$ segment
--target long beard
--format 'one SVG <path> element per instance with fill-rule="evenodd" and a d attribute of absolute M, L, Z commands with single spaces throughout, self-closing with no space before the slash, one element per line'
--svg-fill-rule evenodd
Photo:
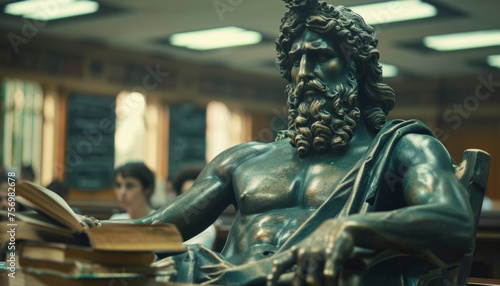
<path fill-rule="evenodd" d="M 316 79 L 311 80 L 307 82 L 302 81 L 298 83 L 296 87 L 291 85 L 287 86 L 289 114 L 289 124 L 288 133 L 291 145 L 297 148 L 297 152 L 300 157 L 304 157 L 313 149 L 318 153 L 324 153 L 330 150 L 337 154 L 343 153 L 352 137 L 360 116 L 360 110 L 356 107 L 357 91 L 357 84 L 354 78 L 350 77 L 346 84 L 337 86 L 333 89 L 328 89 L 326 85 Z M 309 100 L 304 100 L 304 94 L 310 90 L 315 90 L 315 96 Z"/>

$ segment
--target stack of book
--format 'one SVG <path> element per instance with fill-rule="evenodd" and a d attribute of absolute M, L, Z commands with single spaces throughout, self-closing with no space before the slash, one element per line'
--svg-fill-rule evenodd
<path fill-rule="evenodd" d="M 169 275 L 175 272 L 173 265 L 159 261 L 155 262 L 155 252 L 179 253 L 183 251 L 182 238 L 175 226 L 168 224 L 145 225 L 141 224 L 111 224 L 100 227 L 88 228 L 81 218 L 73 212 L 64 200 L 49 190 L 24 181 L 16 186 L 17 200 L 36 211 L 21 213 L 2 213 L 6 220 L 0 223 L 0 243 L 5 262 L 0 272 L 0 285 L 8 286 L 71 285 L 155 285 L 155 277 Z"/>

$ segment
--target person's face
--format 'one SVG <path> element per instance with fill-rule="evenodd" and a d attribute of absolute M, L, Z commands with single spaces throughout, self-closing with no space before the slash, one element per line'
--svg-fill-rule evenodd
<path fill-rule="evenodd" d="M 325 38 L 321 35 L 315 32 L 305 29 L 294 41 L 289 52 L 289 57 L 293 64 L 291 71 L 292 82 L 297 86 L 300 81 L 308 81 L 312 79 L 316 79 L 325 84 L 329 90 L 336 86 L 343 83 L 347 75 L 345 64 L 343 60 L 331 41 Z M 313 89 L 309 91 L 305 90 L 305 97 L 318 91 Z"/>
<path fill-rule="evenodd" d="M 147 200 L 146 195 L 140 182 L 138 179 L 131 177 L 123 177 L 122 175 L 118 174 L 115 179 L 115 192 L 117 199 L 120 203 L 123 208 L 127 210 L 147 205 Z"/>

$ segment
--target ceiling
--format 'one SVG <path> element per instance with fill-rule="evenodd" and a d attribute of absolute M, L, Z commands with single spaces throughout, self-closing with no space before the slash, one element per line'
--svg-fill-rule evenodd
<path fill-rule="evenodd" d="M 278 77 L 278 70 L 274 63 L 276 55 L 274 41 L 279 31 L 280 19 L 286 10 L 282 1 L 274 0 L 151 0 L 144 1 L 130 0 L 101 0 L 101 4 L 105 13 L 52 21 L 40 29 L 36 36 L 41 37 L 47 36 L 72 40 L 96 42 L 114 47 L 146 53 L 160 54 L 168 57 L 225 66 Z M 427 19 L 381 25 L 376 27 L 380 43 L 381 61 L 398 66 L 402 77 L 436 77 L 447 76 L 476 75 L 492 69 L 485 64 L 486 56 L 493 54 L 500 54 L 500 47 L 483 48 L 449 52 L 439 52 L 427 50 L 421 47 L 421 38 L 427 35 L 500 28 L 498 13 L 500 9 L 500 1 L 490 0 L 477 0 L 473 2 L 466 0 L 434 0 L 429 2 L 443 6 L 447 12 L 443 15 Z M 168 38 L 172 33 L 220 27 L 237 26 L 262 32 L 266 40 L 256 45 L 208 51 L 193 51 L 168 45 Z M 0 29 L 4 31 L 21 30 L 23 23 L 20 18 L 2 14 L 0 18 Z M 326 0 L 337 5 L 351 6 L 377 2 L 365 0 Z M 11 1 L 0 1 L 0 5 Z"/>

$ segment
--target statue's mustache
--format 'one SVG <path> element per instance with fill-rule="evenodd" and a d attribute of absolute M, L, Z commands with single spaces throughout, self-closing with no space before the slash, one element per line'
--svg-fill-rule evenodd
<path fill-rule="evenodd" d="M 296 86 L 294 93 L 296 101 L 299 102 L 303 99 L 303 96 L 307 90 L 315 90 L 325 94 L 328 89 L 327 86 L 323 82 L 318 79 L 311 79 L 309 80 L 301 80 Z"/>

